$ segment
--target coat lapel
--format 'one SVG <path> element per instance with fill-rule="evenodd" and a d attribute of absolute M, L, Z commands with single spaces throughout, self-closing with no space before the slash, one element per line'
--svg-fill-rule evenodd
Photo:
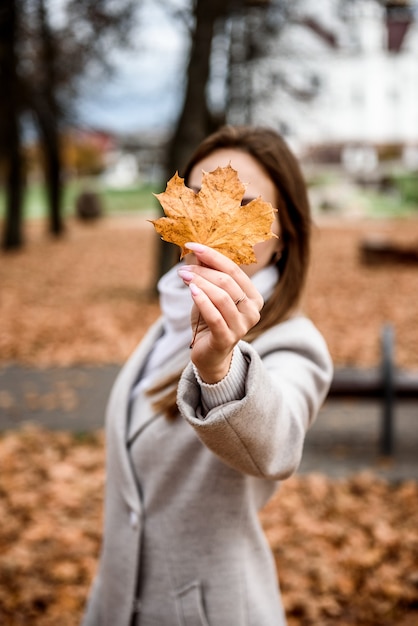
<path fill-rule="evenodd" d="M 128 415 L 131 405 L 130 399 L 131 391 L 145 362 L 150 350 L 162 332 L 162 319 L 159 319 L 150 329 L 121 371 L 114 385 L 109 401 L 106 416 L 107 430 L 107 447 L 114 475 L 111 483 L 118 486 L 128 506 L 138 513 L 140 512 L 139 487 L 136 481 L 128 450 Z M 163 379 L 178 370 L 180 372 L 187 364 L 189 360 L 189 348 L 184 348 L 168 361 L 160 371 L 159 378 Z M 141 418 L 137 424 L 132 424 L 129 434 L 129 441 L 138 436 L 138 429 L 144 428 L 155 416 L 152 406 L 152 400 L 142 395 Z"/>
<path fill-rule="evenodd" d="M 146 335 L 120 372 L 112 389 L 106 413 L 106 440 L 110 465 L 113 473 L 112 484 L 117 486 L 131 510 L 140 513 L 140 501 L 138 495 L 138 489 L 127 449 L 127 429 L 131 390 L 144 363 L 146 357 L 155 341 L 162 332 L 162 319 L 159 319 L 150 329 Z"/>
<path fill-rule="evenodd" d="M 141 391 L 138 396 L 132 404 L 130 418 L 127 440 L 129 446 L 139 435 L 149 423 L 157 417 L 153 406 L 154 396 L 147 396 L 146 389 Z M 179 351 L 168 361 L 162 367 L 158 369 L 158 377 L 154 379 L 151 378 L 146 388 L 151 389 L 153 385 L 168 378 L 177 372 L 180 374 L 187 364 L 189 360 L 189 348 L 187 347 Z"/>

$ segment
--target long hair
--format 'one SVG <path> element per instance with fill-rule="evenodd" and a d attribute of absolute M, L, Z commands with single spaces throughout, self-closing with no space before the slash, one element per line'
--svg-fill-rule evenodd
<path fill-rule="evenodd" d="M 279 199 L 278 216 L 280 223 L 282 248 L 280 257 L 273 261 L 278 267 L 280 278 L 271 296 L 262 309 L 259 322 L 244 338 L 251 342 L 263 332 L 292 315 L 299 303 L 308 272 L 310 252 L 311 217 L 306 185 L 298 162 L 282 137 L 274 130 L 269 128 L 245 126 L 224 126 L 206 138 L 197 148 L 190 158 L 182 173 L 186 186 L 192 170 L 203 159 L 219 149 L 234 149 L 250 154 L 264 169 L 276 187 Z M 155 408 L 164 411 L 170 418 L 177 414 L 177 408 L 175 404 L 176 376 L 163 382 L 149 393 L 161 392 L 167 385 L 167 394 L 155 403 Z"/>

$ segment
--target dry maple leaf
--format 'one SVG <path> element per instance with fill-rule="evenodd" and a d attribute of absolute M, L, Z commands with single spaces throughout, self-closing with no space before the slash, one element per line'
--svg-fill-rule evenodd
<path fill-rule="evenodd" d="M 242 206 L 241 203 L 246 187 L 239 179 L 236 171 L 229 165 L 223 168 L 219 167 L 212 172 L 203 173 L 201 190 L 197 193 L 184 185 L 184 180 L 176 173 L 167 183 L 166 191 L 156 195 L 164 210 L 166 216 L 152 221 L 156 230 L 164 240 L 178 245 L 181 249 L 181 258 L 188 252 L 184 245 L 188 242 L 201 243 L 219 251 L 239 264 L 249 264 L 257 261 L 253 249 L 254 244 L 276 237 L 271 228 L 276 211 L 270 203 L 264 201 L 259 197 Z"/>

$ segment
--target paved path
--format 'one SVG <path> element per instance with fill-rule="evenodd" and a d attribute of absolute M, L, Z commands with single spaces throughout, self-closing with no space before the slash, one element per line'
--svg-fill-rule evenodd
<path fill-rule="evenodd" d="M 393 459 L 381 459 L 378 453 L 378 444 L 380 421 L 380 408 L 377 402 L 328 400 L 322 409 L 317 421 L 308 434 L 300 472 L 319 471 L 335 477 L 342 477 L 357 471 L 371 470 L 391 480 L 418 479 L 418 400 L 397 404 L 395 426 L 396 444 Z M 104 412 L 111 385 L 119 370 L 119 365 L 99 367 L 58 368 L 41 370 L 12 366 L 0 368 L 0 430 L 16 429 L 26 422 L 34 422 L 51 429 L 66 430 L 81 432 L 102 428 Z"/>

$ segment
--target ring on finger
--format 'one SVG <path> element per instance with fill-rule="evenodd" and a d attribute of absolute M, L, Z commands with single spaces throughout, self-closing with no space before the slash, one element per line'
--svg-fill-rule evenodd
<path fill-rule="evenodd" d="M 234 304 L 237 306 L 242 302 L 247 299 L 247 296 L 244 292 L 241 297 L 234 301 Z"/>

